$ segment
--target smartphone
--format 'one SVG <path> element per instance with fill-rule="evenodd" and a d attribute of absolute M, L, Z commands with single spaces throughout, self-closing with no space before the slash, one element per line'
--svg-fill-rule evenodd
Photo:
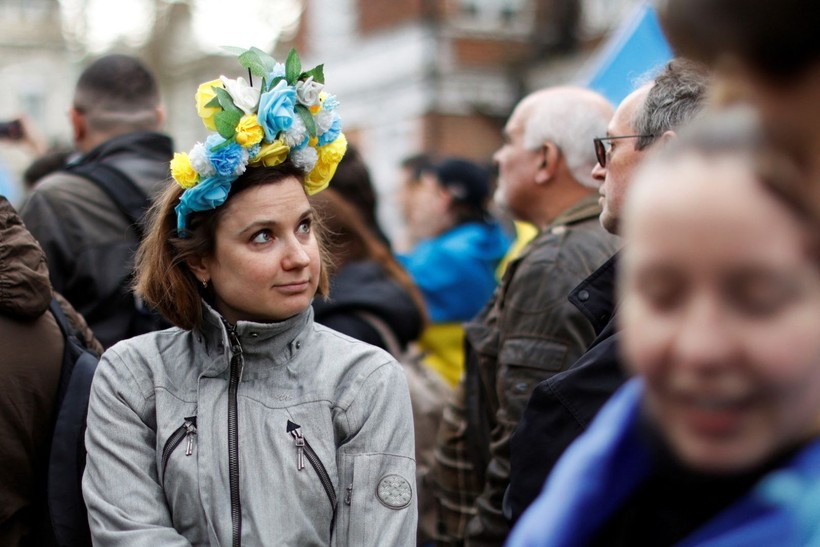
<path fill-rule="evenodd" d="M 21 120 L 12 120 L 10 121 L 0 122 L 0 138 L 4 138 L 13 140 L 17 140 L 21 139 L 23 135 Z"/>

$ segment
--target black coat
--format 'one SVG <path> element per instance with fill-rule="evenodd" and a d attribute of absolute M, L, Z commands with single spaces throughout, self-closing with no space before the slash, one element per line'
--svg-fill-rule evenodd
<path fill-rule="evenodd" d="M 379 333 L 369 322 L 360 316 L 358 312 L 366 312 L 375 315 L 390 327 L 402 347 L 419 337 L 423 324 L 422 315 L 408 291 L 392 280 L 378 263 L 369 260 L 347 263 L 332 277 L 329 298 L 316 297 L 313 302 L 315 321 L 357 339 L 383 348 L 389 349 Z"/>

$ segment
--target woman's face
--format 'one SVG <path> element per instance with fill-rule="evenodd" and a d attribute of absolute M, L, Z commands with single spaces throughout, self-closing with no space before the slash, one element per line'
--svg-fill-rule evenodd
<path fill-rule="evenodd" d="M 309 306 L 318 286 L 320 274 L 320 258 L 318 244 L 312 229 L 313 214 L 301 183 L 293 176 L 279 182 L 253 187 L 242 192 L 228 202 L 216 228 L 214 256 L 205 258 L 191 266 L 200 281 L 208 281 L 213 287 L 216 309 L 231 323 L 243 320 L 262 322 L 280 321 L 298 314 Z"/>
<path fill-rule="evenodd" d="M 807 253 L 805 228 L 753 178 L 744 162 L 732 156 L 709 160 L 690 154 L 662 167 L 657 165 L 639 177 L 628 199 L 625 221 L 625 244 L 620 281 L 624 354 L 632 370 L 646 379 L 645 405 L 675 452 L 691 467 L 716 472 L 739 471 L 759 465 L 779 452 L 818 434 L 820 422 L 820 269 Z"/>

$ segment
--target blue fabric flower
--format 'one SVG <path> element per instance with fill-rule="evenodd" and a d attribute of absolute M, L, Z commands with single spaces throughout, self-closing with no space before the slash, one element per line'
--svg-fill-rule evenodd
<path fill-rule="evenodd" d="M 213 149 L 226 141 L 220 136 L 215 134 L 208 137 L 205 141 L 205 146 L 208 151 L 208 158 L 216 171 L 216 174 L 224 177 L 240 175 L 245 169 L 237 169 L 240 165 L 244 166 L 245 158 L 243 150 L 241 146 L 234 142 L 217 150 Z"/>
<path fill-rule="evenodd" d="M 275 77 L 285 77 L 286 73 L 286 68 L 283 63 L 275 62 L 272 72 L 268 76 L 268 81 L 272 81 Z"/>
<path fill-rule="evenodd" d="M 174 208 L 177 215 L 177 232 L 182 238 L 187 225 L 187 219 L 190 213 L 215 209 L 226 201 L 232 183 L 236 178 L 232 176 L 214 176 L 205 179 L 195 186 L 183 192 L 179 204 Z"/>
<path fill-rule="evenodd" d="M 335 95 L 329 94 L 325 99 L 322 105 L 322 109 L 327 111 L 331 111 L 335 110 L 338 106 L 339 102 Z"/>
<path fill-rule="evenodd" d="M 341 131 L 341 119 L 338 114 L 334 114 L 334 116 L 330 128 L 318 137 L 318 146 L 323 146 L 332 142 L 336 140 L 339 135 Z"/>
<path fill-rule="evenodd" d="M 261 95 L 257 115 L 258 121 L 265 133 L 266 142 L 272 142 L 280 131 L 287 131 L 291 126 L 293 122 L 296 94 L 295 88 L 288 86 L 287 82 L 282 80 L 273 89 Z"/>

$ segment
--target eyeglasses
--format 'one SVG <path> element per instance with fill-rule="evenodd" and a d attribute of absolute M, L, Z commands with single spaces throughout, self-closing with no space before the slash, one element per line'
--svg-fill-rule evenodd
<path fill-rule="evenodd" d="M 601 167 L 606 167 L 607 162 L 611 149 L 609 151 L 603 141 L 608 141 L 620 139 L 641 138 L 650 138 L 655 136 L 653 135 L 627 135 L 624 136 L 598 137 L 593 139 L 595 150 L 596 158 Z"/>

